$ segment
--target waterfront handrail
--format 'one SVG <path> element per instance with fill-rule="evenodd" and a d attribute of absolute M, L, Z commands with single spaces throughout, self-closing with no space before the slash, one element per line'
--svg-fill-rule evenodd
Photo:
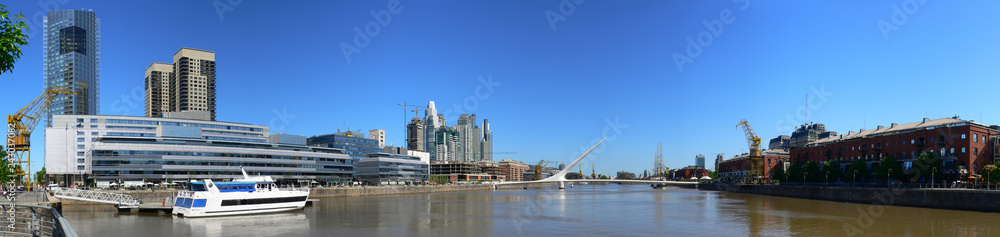
<path fill-rule="evenodd" d="M 77 235 L 67 220 L 55 208 L 47 206 L 15 203 L 0 203 L 3 215 L 0 219 L 0 233 L 4 236 L 43 236 L 66 237 L 76 237 Z M 13 223 L 11 223 L 9 217 L 13 216 Z"/>

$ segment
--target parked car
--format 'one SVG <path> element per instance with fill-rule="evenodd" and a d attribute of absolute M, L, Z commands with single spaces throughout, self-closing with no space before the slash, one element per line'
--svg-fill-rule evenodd
<path fill-rule="evenodd" d="M 55 191 L 61 188 L 58 184 L 50 184 L 46 186 L 46 190 L 50 191 Z"/>

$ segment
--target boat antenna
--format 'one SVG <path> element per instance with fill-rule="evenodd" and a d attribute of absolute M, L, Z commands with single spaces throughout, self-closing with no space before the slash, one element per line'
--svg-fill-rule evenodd
<path fill-rule="evenodd" d="M 249 179 L 249 177 L 241 165 L 240 167 L 241 171 L 243 176 L 244 176 L 245 179 Z"/>

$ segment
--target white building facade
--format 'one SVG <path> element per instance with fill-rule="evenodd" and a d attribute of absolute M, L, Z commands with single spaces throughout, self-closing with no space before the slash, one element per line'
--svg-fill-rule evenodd
<path fill-rule="evenodd" d="M 241 176 L 240 167 L 251 173 L 273 176 L 277 179 L 298 180 L 315 180 L 325 182 L 350 179 L 353 172 L 354 161 L 339 149 L 306 146 L 297 142 L 277 142 L 281 140 L 304 141 L 304 137 L 300 138 L 287 135 L 273 136 L 276 142 L 269 142 L 268 127 L 236 123 L 183 119 L 93 115 L 54 115 L 53 126 L 46 128 L 45 165 L 47 173 L 75 183 L 104 182 L 127 180 L 144 180 L 148 182 L 174 182 L 208 178 L 217 179 L 235 178 Z"/>

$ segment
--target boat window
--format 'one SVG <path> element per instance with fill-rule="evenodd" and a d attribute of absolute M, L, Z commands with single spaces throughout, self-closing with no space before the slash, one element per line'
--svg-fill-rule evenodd
<path fill-rule="evenodd" d="M 191 191 L 208 191 L 205 188 L 204 184 L 192 184 L 191 187 Z"/>

